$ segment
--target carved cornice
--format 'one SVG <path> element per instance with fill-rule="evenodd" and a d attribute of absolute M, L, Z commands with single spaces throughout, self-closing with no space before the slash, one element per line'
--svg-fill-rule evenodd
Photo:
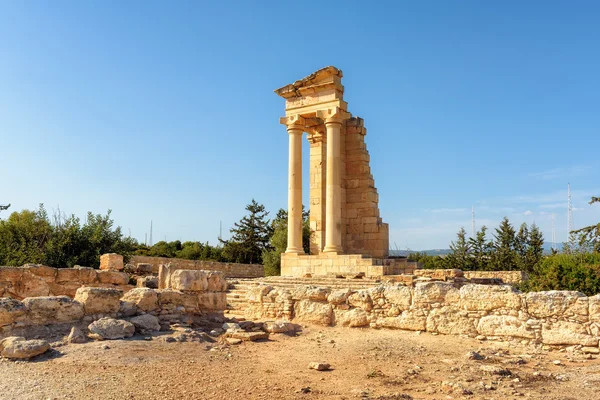
<path fill-rule="evenodd" d="M 297 114 L 279 118 L 280 119 L 280 123 L 287 126 L 288 130 L 296 130 L 300 129 L 303 131 L 307 130 L 306 129 L 306 119 Z"/>

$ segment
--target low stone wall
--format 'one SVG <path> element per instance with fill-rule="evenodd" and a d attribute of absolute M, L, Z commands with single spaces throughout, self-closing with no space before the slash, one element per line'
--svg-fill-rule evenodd
<path fill-rule="evenodd" d="M 77 289 L 83 286 L 104 287 L 116 287 L 126 292 L 135 286 L 129 285 L 129 275 L 121 272 L 108 270 L 96 270 L 92 268 L 53 268 L 41 265 L 28 264 L 22 267 L 0 267 L 0 297 L 8 297 L 16 299 L 22 299 L 27 297 L 50 296 L 64 296 L 74 297 Z"/>
<path fill-rule="evenodd" d="M 246 312 L 248 318 L 284 318 L 289 320 L 327 325 L 399 329 L 430 332 L 440 334 L 459 334 L 488 339 L 507 339 L 561 346 L 577 345 L 598 347 L 600 336 L 600 294 L 589 298 L 577 291 L 557 291 L 521 293 L 509 285 L 488 285 L 468 284 L 461 286 L 451 282 L 432 281 L 418 283 L 413 287 L 398 285 L 383 285 L 370 289 L 354 291 L 350 289 L 331 290 L 327 288 L 300 286 L 294 289 L 279 288 L 261 284 L 249 290 L 247 297 L 248 306 Z"/>
<path fill-rule="evenodd" d="M 501 279 L 504 283 L 514 285 L 519 284 L 529 279 L 528 274 L 522 271 L 464 271 L 464 277 L 468 279 Z"/>
<path fill-rule="evenodd" d="M 174 258 L 143 256 L 132 256 L 128 263 L 137 265 L 138 263 L 151 264 L 153 274 L 159 274 L 159 265 L 168 264 L 178 269 L 195 270 L 210 270 L 223 272 L 227 278 L 255 278 L 264 277 L 264 266 L 260 264 L 225 263 L 219 262 L 195 260 L 190 260 Z"/>
<path fill-rule="evenodd" d="M 161 325 L 167 326 L 172 323 L 179 322 L 191 323 L 195 317 L 210 313 L 221 313 L 226 307 L 226 295 L 227 283 L 222 273 L 212 272 L 210 282 L 206 278 L 204 286 L 201 279 L 200 286 L 192 287 L 183 279 L 179 286 L 186 290 L 137 288 L 130 290 L 126 293 L 117 288 L 83 287 L 77 289 L 74 299 L 67 296 L 52 296 L 28 297 L 21 301 L 13 298 L 0 298 L 0 338 L 10 336 L 13 330 L 34 326 L 84 322 L 88 323 L 106 317 L 127 319 L 139 315 L 150 314 L 157 317 Z"/>

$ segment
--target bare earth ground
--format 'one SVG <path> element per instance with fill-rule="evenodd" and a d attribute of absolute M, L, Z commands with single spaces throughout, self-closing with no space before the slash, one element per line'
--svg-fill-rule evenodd
<path fill-rule="evenodd" d="M 538 399 L 599 399 L 598 388 L 600 381 L 600 362 L 594 356 L 566 351 L 548 351 L 506 342 L 490 342 L 454 336 L 438 336 L 403 331 L 305 326 L 297 337 L 278 334 L 263 342 L 247 342 L 234 346 L 226 346 L 215 343 L 168 343 L 157 339 L 146 341 L 139 337 L 123 340 L 64 345 L 29 362 L 0 361 L 0 398 L 5 399 L 331 399 L 444 399 L 450 398 L 503 399 L 523 396 Z M 311 361 L 323 361 L 331 364 L 332 370 L 323 372 L 307 369 Z M 469 359 L 465 354 L 477 350 L 485 359 L 478 361 Z"/>

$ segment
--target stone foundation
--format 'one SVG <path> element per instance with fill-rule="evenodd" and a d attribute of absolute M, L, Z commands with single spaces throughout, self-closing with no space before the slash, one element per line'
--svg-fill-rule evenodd
<path fill-rule="evenodd" d="M 158 274 L 160 265 L 169 264 L 179 269 L 198 270 L 205 270 L 220 271 L 224 273 L 227 278 L 257 278 L 264 277 L 264 266 L 259 264 L 224 263 L 220 262 L 195 260 L 161 257 L 139 256 L 131 256 L 129 263 L 136 265 L 141 263 L 151 265 L 153 274 Z"/>
<path fill-rule="evenodd" d="M 294 253 L 283 253 L 281 260 L 281 276 L 288 276 L 300 277 L 308 275 L 314 276 L 337 275 L 364 275 L 368 277 L 381 277 L 387 275 L 391 275 L 412 274 L 418 267 L 418 263 L 409 261 L 405 259 L 380 259 L 370 258 L 357 254 L 340 255 L 333 253 L 323 253 L 316 255 L 301 255 Z"/>
<path fill-rule="evenodd" d="M 53 268 L 41 265 L 28 264 L 22 267 L 0 267 L 0 297 L 8 297 L 16 299 L 22 299 L 27 297 L 50 296 L 65 296 L 74 297 L 78 288 L 85 286 L 118 288 L 126 292 L 135 286 L 129 285 L 129 275 L 125 273 L 111 270 L 98 270 L 83 267 L 75 268 Z"/>
<path fill-rule="evenodd" d="M 431 281 L 416 283 L 414 287 L 387 284 L 364 290 L 334 289 L 302 285 L 292 289 L 260 284 L 247 292 L 246 318 L 282 318 L 295 321 L 326 325 L 398 329 L 445 334 L 464 335 L 494 340 L 517 340 L 525 342 L 557 346 L 577 345 L 598 347 L 600 336 L 600 295 L 588 297 L 577 291 L 557 291 L 521 293 L 509 285 L 458 284 L 454 282 Z"/>

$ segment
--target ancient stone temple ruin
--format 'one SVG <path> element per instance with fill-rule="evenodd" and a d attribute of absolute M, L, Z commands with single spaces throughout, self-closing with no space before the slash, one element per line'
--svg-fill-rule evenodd
<path fill-rule="evenodd" d="M 370 158 L 365 141 L 366 129 L 361 118 L 352 116 L 348 111 L 347 103 L 343 100 L 344 88 L 341 82 L 342 71 L 332 66 L 317 71 L 305 78 L 276 90 L 277 94 L 286 99 L 286 114 L 279 121 L 287 127 L 289 138 L 288 234 L 288 247 L 282 258 L 282 275 L 300 276 L 306 274 L 325 275 L 330 274 L 363 273 L 369 276 L 400 274 L 415 268 L 414 264 L 398 259 L 389 259 L 389 226 L 381 219 L 378 205 L 379 197 L 369 165 Z M 309 256 L 303 252 L 302 241 L 302 134 L 307 131 L 310 147 L 310 225 L 312 232 Z"/>

